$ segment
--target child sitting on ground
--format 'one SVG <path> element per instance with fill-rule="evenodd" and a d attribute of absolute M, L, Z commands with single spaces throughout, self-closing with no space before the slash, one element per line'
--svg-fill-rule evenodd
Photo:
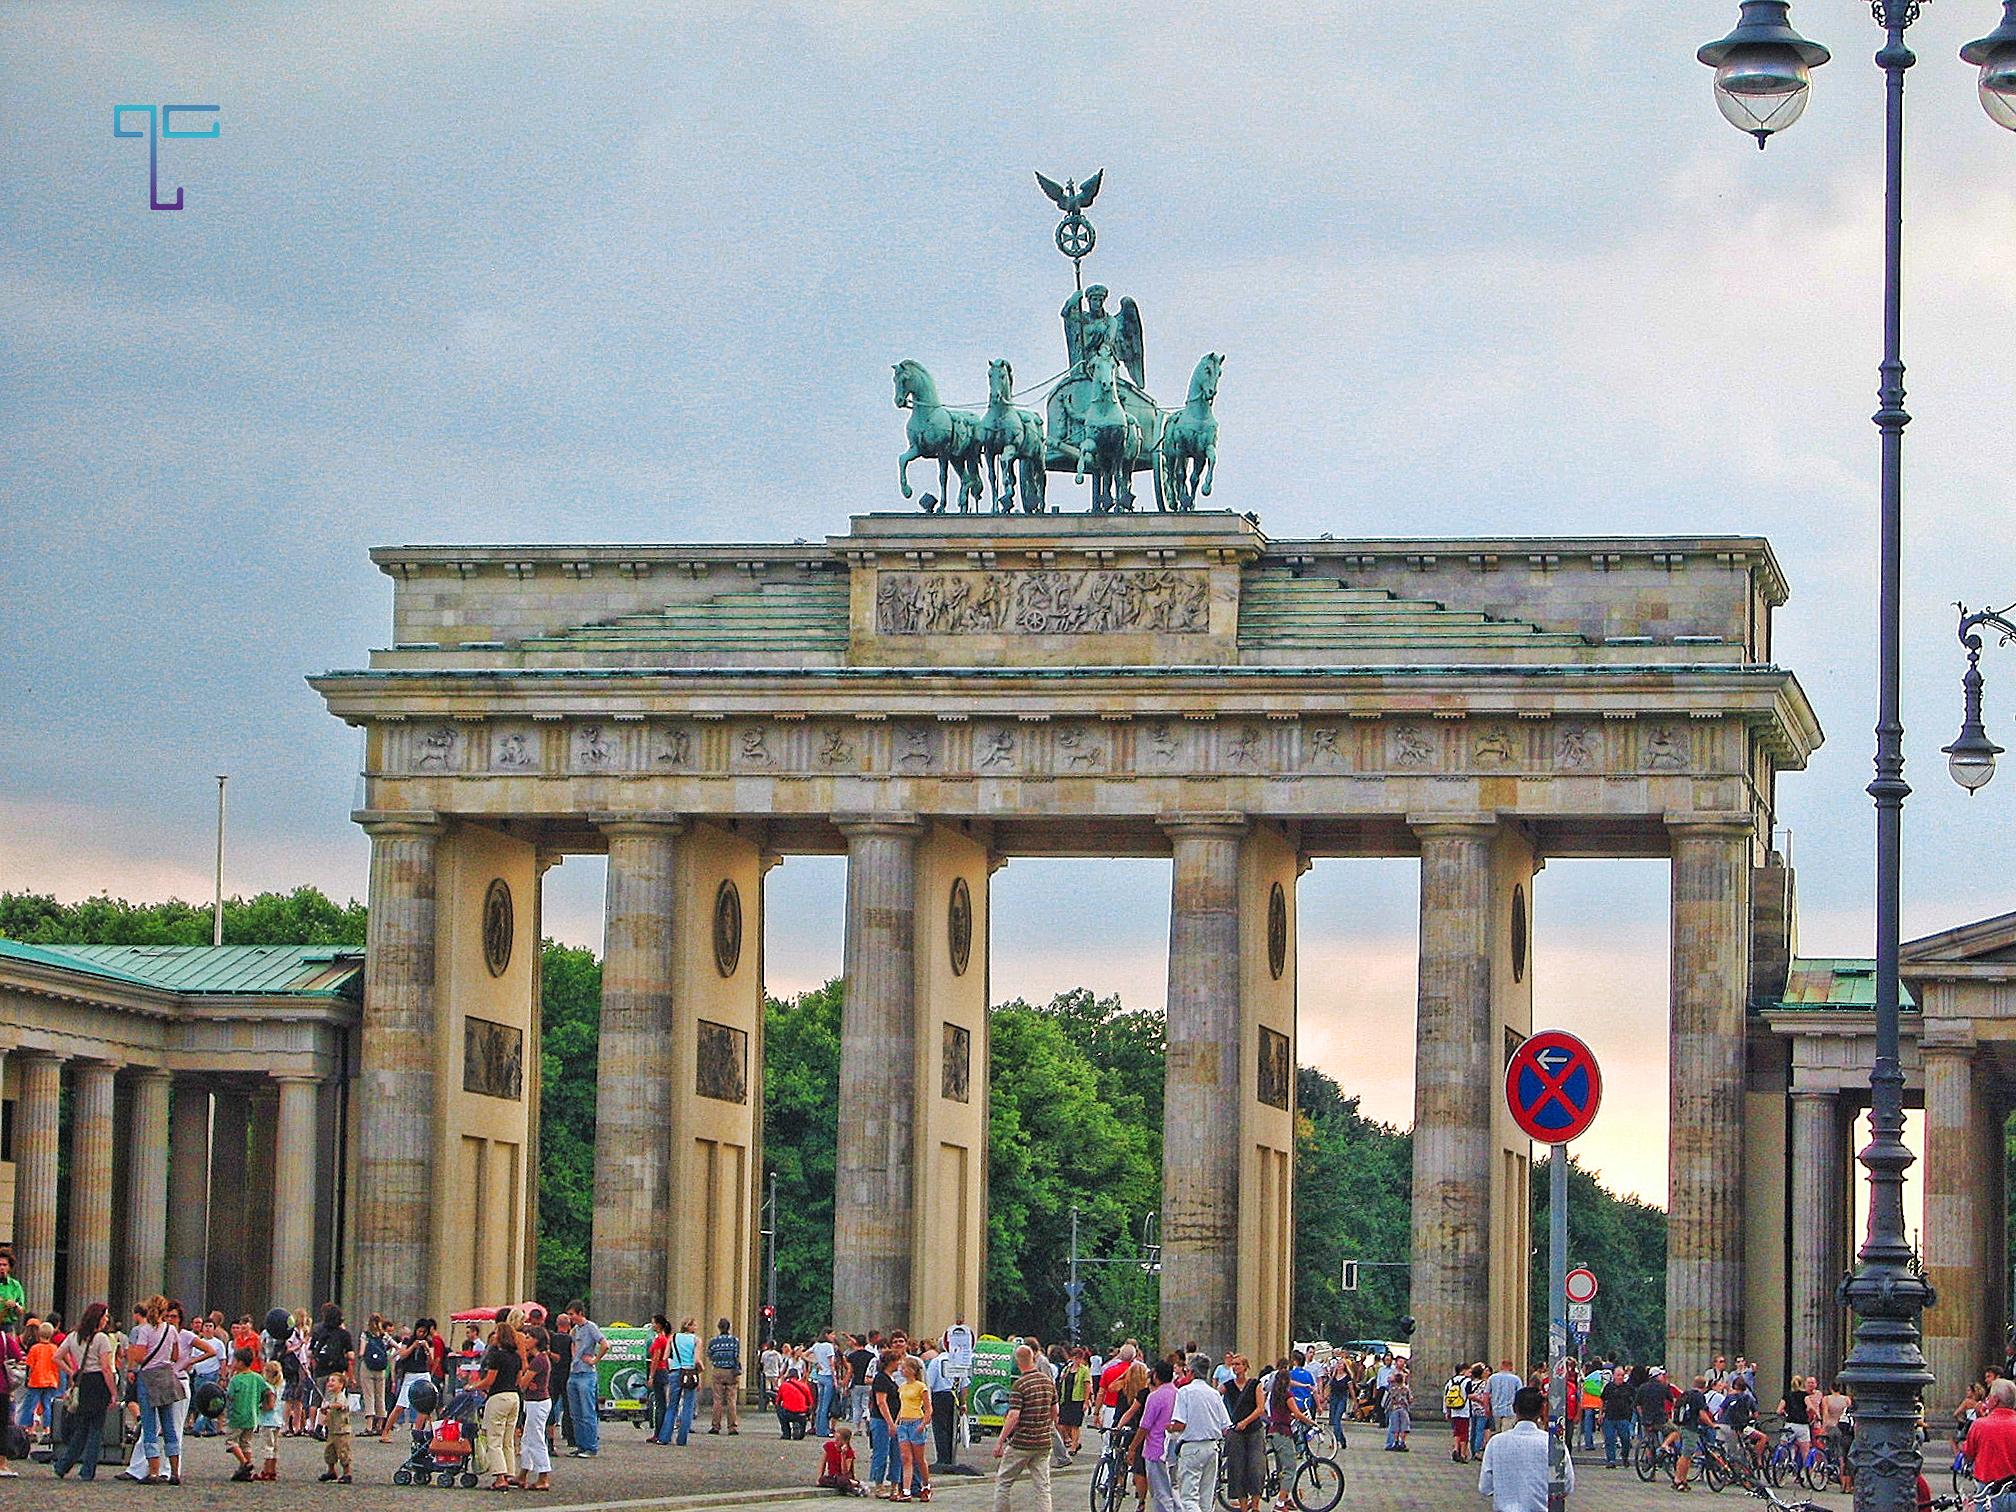
<path fill-rule="evenodd" d="M 252 1446 L 265 1408 L 271 1404 L 272 1393 L 264 1377 L 253 1365 L 254 1353 L 249 1346 L 239 1346 L 234 1353 L 235 1368 L 227 1387 L 227 1450 L 240 1464 L 231 1478 L 235 1481 L 249 1481 L 255 1478 Z"/>
<path fill-rule="evenodd" d="M 824 1447 L 819 1485 L 844 1495 L 867 1496 L 867 1489 L 855 1478 L 856 1454 L 851 1442 L 852 1430 L 850 1425 L 842 1423 L 834 1425 L 833 1436 Z"/>
<path fill-rule="evenodd" d="M 332 1373 L 325 1382 L 325 1471 L 318 1479 L 323 1482 L 338 1481 L 344 1484 L 352 1483 L 352 1419 L 348 1386 L 345 1374 Z"/>
<path fill-rule="evenodd" d="M 259 1413 L 257 1435 L 264 1467 L 253 1479 L 268 1481 L 277 1481 L 277 1447 L 283 1425 L 282 1404 L 284 1398 L 285 1376 L 280 1362 L 269 1360 L 264 1367 L 263 1378 L 268 1388 Z"/>

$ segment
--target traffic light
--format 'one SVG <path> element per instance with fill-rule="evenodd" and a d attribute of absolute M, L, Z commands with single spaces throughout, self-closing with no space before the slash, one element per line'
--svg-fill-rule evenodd
<path fill-rule="evenodd" d="M 774 1323 L 777 1311 L 774 1305 L 766 1304 L 761 1309 L 762 1320 L 767 1324 Z"/>

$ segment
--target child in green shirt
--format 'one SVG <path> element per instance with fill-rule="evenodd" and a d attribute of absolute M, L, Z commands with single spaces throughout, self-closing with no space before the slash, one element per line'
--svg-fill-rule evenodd
<path fill-rule="evenodd" d="M 252 1443 L 263 1413 L 271 1404 L 272 1390 L 260 1372 L 252 1367 L 253 1350 L 242 1346 L 233 1353 L 237 1369 L 230 1379 L 227 1390 L 227 1448 L 240 1465 L 231 1478 L 235 1481 L 248 1481 L 254 1479 Z"/>

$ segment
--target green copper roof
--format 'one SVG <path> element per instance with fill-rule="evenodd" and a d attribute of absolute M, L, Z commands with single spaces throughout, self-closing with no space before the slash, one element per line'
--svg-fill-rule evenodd
<path fill-rule="evenodd" d="M 244 994 L 330 997 L 353 994 L 364 967 L 362 947 L 272 945 L 202 946 L 138 945 L 32 945 L 0 938 L 0 960 L 17 960 L 82 972 L 119 981 L 190 994 Z"/>
<path fill-rule="evenodd" d="M 1337 578 L 1297 577 L 1287 571 L 1265 570 L 1249 575 L 1243 587 L 1239 618 L 1239 643 L 1243 649 L 1286 648 L 1317 650 L 1386 647 L 1485 647 L 1510 646 L 1583 647 L 1591 644 L 1580 634 L 1546 631 L 1532 622 L 1496 618 L 1480 612 L 1453 610 L 1438 602 L 1403 598 L 1385 589 L 1352 588 Z"/>
<path fill-rule="evenodd" d="M 1872 960 L 1856 958 L 1801 958 L 1793 960 L 1782 999 L 1774 1005 L 1775 1010 L 1835 1011 L 1874 1010 L 1875 966 Z M 1907 1010 L 1916 1007 L 1908 990 L 1900 984 L 1900 1005 Z"/>

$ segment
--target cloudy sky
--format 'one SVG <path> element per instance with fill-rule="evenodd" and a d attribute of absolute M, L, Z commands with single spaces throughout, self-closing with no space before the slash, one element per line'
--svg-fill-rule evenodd
<path fill-rule="evenodd" d="M 230 887 L 363 890 L 367 846 L 347 822 L 359 746 L 301 681 L 387 640 L 390 588 L 364 555 L 377 542 L 783 540 L 838 530 L 849 513 L 895 507 L 889 363 L 915 356 L 962 393 L 1003 353 L 1033 376 L 1062 365 L 1055 310 L 1070 281 L 1030 172 L 1107 173 L 1092 271 L 1144 309 L 1152 388 L 1174 393 L 1200 351 L 1227 352 L 1217 501 L 1293 534 L 1764 532 L 1793 582 L 1776 649 L 1811 694 L 1831 739 L 1809 772 L 1785 782 L 1808 954 L 1867 954 L 1873 567 L 1881 91 L 1865 4 L 1800 0 L 1797 22 L 1837 50 L 1803 123 L 1762 155 L 1720 119 L 1692 50 L 1733 23 L 1734 1 L 1361 7 L 951 4 L 12 4 L 0 12 L 0 469 L 0 886 L 146 897 L 207 893 L 213 772 L 233 774 Z M 1968 802 L 1941 770 L 1958 712 L 1951 601 L 2016 597 L 2008 482 L 2016 142 L 1981 115 L 1956 47 L 1994 25 L 1992 0 L 1926 8 L 1912 124 L 1908 626 L 1908 931 L 1923 932 L 2016 905 L 2007 861 L 2016 778 Z M 1611 1066 L 1611 1098 L 1586 1155 L 1623 1187 L 1664 1194 L 1666 873 L 1656 863 L 1554 863 L 1535 889 L 1540 1019 L 1585 1032 Z M 1386 1119 L 1409 1117 L 1415 885 L 1411 862 L 1323 863 L 1302 884 L 1304 1048 Z M 1167 865 L 1015 862 L 997 878 L 995 985 L 1004 997 L 1085 983 L 1152 1006 L 1164 992 Z M 772 874 L 769 955 L 779 990 L 814 984 L 840 964 L 840 866 L 800 859 Z M 112 137 L 114 103 L 218 103 L 220 137 L 162 144 L 162 188 L 185 188 L 183 213 L 148 211 L 145 142 Z M 553 874 L 549 920 L 563 938 L 599 941 L 600 868 L 578 859 Z M 2008 744 L 2016 655 L 1989 655 L 1991 717 Z"/>

